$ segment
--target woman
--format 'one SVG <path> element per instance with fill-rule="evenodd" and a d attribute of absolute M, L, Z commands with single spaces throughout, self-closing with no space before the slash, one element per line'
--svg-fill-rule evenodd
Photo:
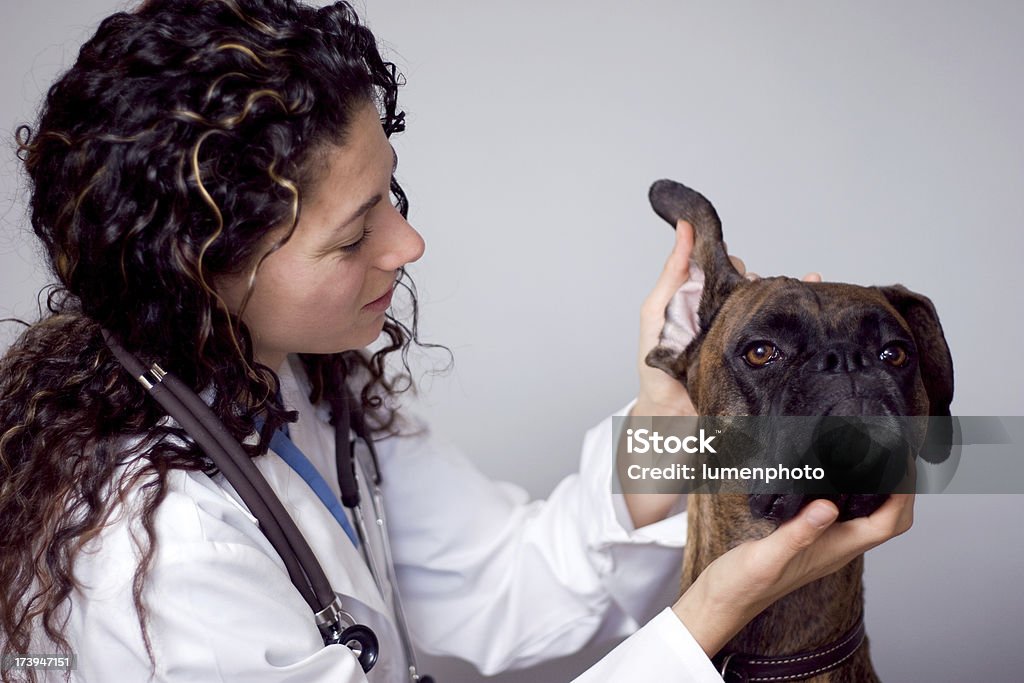
<path fill-rule="evenodd" d="M 0 363 L 0 577 L 4 654 L 75 652 L 77 680 L 403 681 L 417 677 L 403 649 L 400 592 L 412 638 L 424 650 L 463 657 L 488 674 L 572 652 L 593 638 L 636 632 L 579 680 L 716 680 L 709 657 L 767 604 L 910 527 L 913 499 L 895 496 L 873 516 L 832 528 L 836 507 L 820 500 L 767 538 L 741 546 L 716 561 L 684 595 L 637 631 L 654 589 L 675 567 L 682 520 L 672 496 L 629 496 L 622 510 L 610 495 L 609 420 L 586 435 L 582 466 L 543 502 L 527 503 L 520 491 L 487 481 L 455 451 L 396 409 L 395 399 L 410 379 L 387 368 L 417 342 L 415 292 L 403 267 L 421 256 L 425 244 L 405 219 L 408 202 L 393 176 L 397 160 L 387 138 L 405 128 L 396 97 L 399 78 L 347 4 L 314 9 L 283 0 L 154 0 L 104 21 L 71 68 L 50 90 L 35 130 L 20 132 L 21 154 L 32 182 L 31 217 L 59 284 L 49 297 L 49 314 L 24 332 Z M 326 645 L 281 559 L 220 469 L 123 367 L 104 334 L 143 361 L 169 369 L 197 390 L 263 474 L 313 549 L 347 613 L 379 635 L 381 657 L 366 675 L 352 650 L 340 644 Z M 374 580 L 360 551 L 387 543 L 375 536 L 350 541 L 351 519 L 327 510 L 338 491 L 332 427 L 346 385 L 376 440 L 398 589 Z M 681 225 L 677 244 L 642 311 L 641 356 L 653 345 L 667 301 L 686 280 L 691 234 Z M 682 386 L 640 362 L 641 388 L 633 414 L 682 414 L 693 410 Z M 332 490 L 320 499 L 283 455 L 294 446 Z M 410 296 L 410 323 L 387 312 L 396 288 Z M 6 669 L 4 681 L 30 676 L 31 669 Z M 361 469 L 364 494 L 373 472 Z M 627 558 L 630 573 L 615 570 Z"/>

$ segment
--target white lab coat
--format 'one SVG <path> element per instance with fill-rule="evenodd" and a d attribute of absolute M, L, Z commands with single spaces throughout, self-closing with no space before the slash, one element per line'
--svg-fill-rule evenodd
<path fill-rule="evenodd" d="M 685 512 L 635 531 L 620 498 L 611 494 L 611 418 L 585 435 L 580 472 L 563 480 L 546 501 L 531 501 L 521 488 L 487 479 L 456 449 L 427 433 L 378 443 L 388 521 L 401 592 L 414 642 L 420 651 L 463 657 L 487 675 L 572 653 L 594 639 L 633 634 L 576 680 L 582 682 L 669 680 L 677 682 L 722 681 L 706 656 L 670 609 L 649 603 L 665 582 L 675 580 L 685 536 Z M 254 460 L 310 544 L 347 611 L 375 630 L 381 643 L 380 661 L 366 676 L 351 651 L 341 645 L 324 646 L 308 606 L 294 588 L 280 559 L 224 476 L 174 470 L 169 477 L 170 490 L 154 517 L 159 543 L 144 594 L 158 681 L 244 681 L 248 683 L 404 683 L 408 680 L 387 586 L 382 596 L 354 545 L 306 483 L 273 452 Z M 87 588 L 76 592 L 65 632 L 79 658 L 72 680 L 92 683 L 147 680 L 149 666 L 132 600 L 132 575 L 138 560 L 124 515 L 89 544 L 75 569 Z M 285 404 L 301 414 L 290 435 L 337 493 L 332 434 L 324 409 L 309 405 L 301 363 L 290 356 L 280 374 Z M 365 490 L 366 519 L 374 519 Z"/>

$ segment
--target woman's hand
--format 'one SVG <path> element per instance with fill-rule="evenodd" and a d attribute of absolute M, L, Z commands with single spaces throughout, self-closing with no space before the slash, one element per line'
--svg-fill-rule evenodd
<path fill-rule="evenodd" d="M 703 284 L 702 279 L 691 280 L 690 261 L 694 239 L 692 226 L 688 222 L 680 220 L 676 224 L 675 244 L 652 291 L 641 305 L 639 351 L 637 363 L 640 385 L 637 400 L 630 412 L 630 416 L 696 416 L 695 407 L 684 385 L 660 369 L 648 366 L 645 361 L 647 354 L 656 346 L 665 323 L 665 311 L 673 297 L 679 297 L 678 307 L 689 312 L 684 317 L 692 321 L 690 332 L 695 336 L 697 332 L 697 312 Z M 635 529 L 665 519 L 682 494 L 653 494 L 625 493 L 624 498 Z M 743 262 L 733 257 L 733 262 L 741 273 L 745 272 Z M 690 339 L 680 339 L 679 343 L 686 344 Z"/>
<path fill-rule="evenodd" d="M 712 657 L 746 624 L 770 604 L 803 585 L 834 572 L 862 553 L 908 530 L 913 522 L 914 494 L 892 494 L 880 508 L 869 516 L 834 525 L 839 510 L 828 500 L 816 500 L 765 538 L 743 543 L 712 562 L 674 605 L 673 610 L 708 655 Z"/>
<path fill-rule="evenodd" d="M 679 415 L 684 416 L 696 415 L 695 408 L 685 387 L 677 380 L 658 368 L 649 367 L 645 361 L 647 354 L 656 346 L 665 323 L 665 311 L 671 299 L 678 293 L 686 298 L 685 303 L 690 307 L 695 318 L 701 290 L 699 285 L 693 286 L 686 292 L 679 291 L 690 279 L 690 258 L 693 247 L 693 230 L 689 223 L 678 220 L 674 246 L 652 291 L 641 306 L 638 369 L 640 385 L 636 403 L 629 414 L 639 416 Z"/>
<path fill-rule="evenodd" d="M 679 307 L 689 311 L 688 318 L 693 321 L 690 332 L 695 337 L 697 333 L 697 310 L 701 296 L 703 277 L 691 280 L 690 260 L 694 242 L 693 229 L 688 222 L 680 220 L 677 224 L 675 244 L 652 291 L 641 305 L 639 351 L 637 364 L 640 383 L 637 401 L 630 414 L 637 416 L 694 416 L 696 412 L 688 392 L 680 382 L 660 369 L 649 367 L 645 361 L 647 354 L 656 346 L 665 323 L 665 311 L 673 297 L 679 297 Z M 736 256 L 729 256 L 732 264 L 740 274 L 755 280 L 758 275 L 746 272 L 744 262 Z M 814 273 L 805 276 L 805 281 L 820 281 L 820 276 Z M 685 345 L 691 339 L 679 339 L 678 343 Z"/>

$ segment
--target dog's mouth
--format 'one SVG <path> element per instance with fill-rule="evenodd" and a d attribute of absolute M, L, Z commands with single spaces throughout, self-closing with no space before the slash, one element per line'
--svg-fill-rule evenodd
<path fill-rule="evenodd" d="M 826 476 L 819 485 L 813 484 L 751 493 L 748 498 L 752 516 L 782 523 L 797 515 L 799 511 L 813 500 L 820 498 L 830 500 L 839 508 L 839 521 L 868 516 L 881 506 L 892 492 L 898 490 L 906 471 L 905 464 L 909 446 L 901 418 L 892 415 L 880 416 L 881 406 L 859 404 L 854 406 L 845 401 L 814 422 L 808 440 L 792 439 L 801 443 L 796 460 L 800 463 L 814 462 Z"/>
<path fill-rule="evenodd" d="M 830 500 L 837 505 L 839 512 L 839 521 L 844 521 L 873 514 L 887 499 L 889 494 L 844 494 L 822 495 L 790 494 L 753 494 L 748 496 L 749 505 L 752 516 L 782 523 L 796 516 L 801 509 L 813 500 L 820 498 Z"/>

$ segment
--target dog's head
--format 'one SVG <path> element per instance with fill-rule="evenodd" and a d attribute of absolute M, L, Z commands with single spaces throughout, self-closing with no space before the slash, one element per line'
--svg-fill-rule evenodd
<path fill-rule="evenodd" d="M 712 205 L 700 194 L 674 181 L 662 180 L 652 186 L 649 197 L 655 211 L 674 227 L 679 218 L 694 226 L 694 259 L 704 273 L 704 288 L 698 310 L 699 332 L 687 345 L 672 337 L 677 326 L 669 319 L 657 346 L 647 355 L 647 364 L 662 369 L 684 383 L 700 415 L 847 416 L 887 419 L 903 416 L 949 416 L 953 390 L 953 363 L 935 310 L 930 300 L 901 286 L 869 287 L 838 283 L 813 283 L 780 276 L 749 281 L 733 268 L 722 242 L 721 223 Z M 860 461 L 859 470 L 886 469 L 885 448 L 869 448 L 860 455 L 855 450 L 873 440 L 866 422 L 846 421 L 817 442 L 822 463 Z M 791 517 L 814 496 L 753 496 L 750 508 L 755 515 L 780 520 Z M 931 419 L 927 433 L 910 439 L 924 459 L 935 463 L 948 456 L 948 423 Z M 842 519 L 869 514 L 884 501 L 885 495 L 839 495 Z"/>

